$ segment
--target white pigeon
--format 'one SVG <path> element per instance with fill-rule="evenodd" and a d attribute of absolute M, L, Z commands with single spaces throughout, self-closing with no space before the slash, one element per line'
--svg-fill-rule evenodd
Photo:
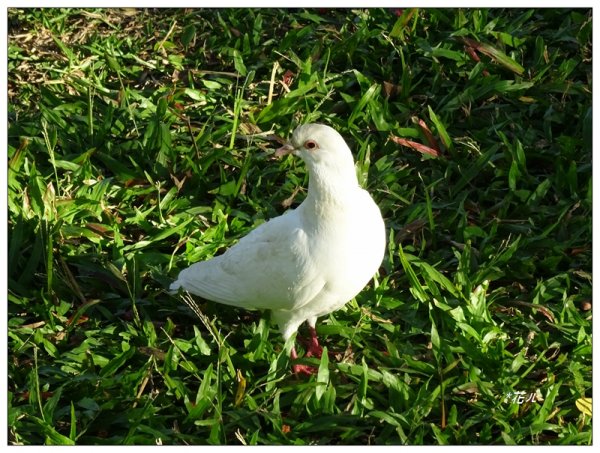
<path fill-rule="evenodd" d="M 290 141 L 275 152 L 277 156 L 293 154 L 302 158 L 307 166 L 309 175 L 309 185 L 307 197 L 298 207 L 257 227 L 223 254 L 207 261 L 195 263 L 181 272 L 170 288 L 173 292 L 180 288 L 211 301 L 247 309 L 269 309 L 285 340 L 294 334 L 305 320 L 308 324 L 312 338 L 306 356 L 321 355 L 315 328 L 316 319 L 339 309 L 358 294 L 378 270 L 383 258 L 385 249 L 385 227 L 380 211 L 368 192 L 359 187 L 351 152 L 341 135 L 331 127 L 320 124 L 308 124 L 297 127 Z M 293 366 L 294 372 L 310 373 L 312 368 L 297 364 Z M 296 349 L 292 348 L 291 359 L 297 359 Z"/>

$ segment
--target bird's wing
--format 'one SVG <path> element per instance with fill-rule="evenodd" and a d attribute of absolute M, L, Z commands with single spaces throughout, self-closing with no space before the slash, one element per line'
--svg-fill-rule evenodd
<path fill-rule="evenodd" d="M 244 237 L 222 255 L 207 261 L 196 263 L 180 273 L 178 279 L 170 288 L 174 290 L 181 287 L 194 294 L 220 303 L 247 308 L 291 310 L 305 304 L 321 291 L 325 283 L 311 260 L 311 252 L 308 239 L 297 211 L 290 211 L 263 224 Z"/>

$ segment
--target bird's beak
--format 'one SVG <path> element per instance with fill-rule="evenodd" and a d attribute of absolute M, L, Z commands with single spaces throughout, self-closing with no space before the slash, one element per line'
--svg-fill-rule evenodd
<path fill-rule="evenodd" d="M 275 151 L 274 155 L 278 157 L 284 156 L 289 154 L 293 152 L 295 149 L 291 143 L 287 143 Z"/>

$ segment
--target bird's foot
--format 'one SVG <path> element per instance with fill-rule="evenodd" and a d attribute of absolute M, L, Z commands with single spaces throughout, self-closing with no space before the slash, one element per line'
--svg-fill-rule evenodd
<path fill-rule="evenodd" d="M 308 376 L 316 374 L 318 370 L 312 366 L 301 364 L 293 364 L 292 367 L 292 371 L 297 375 L 303 374 Z M 290 356 L 292 360 L 297 360 L 298 356 L 294 346 L 291 351 Z M 308 352 L 307 355 L 308 358 Z"/>
<path fill-rule="evenodd" d="M 293 373 L 297 375 L 305 375 L 309 376 L 317 374 L 318 370 L 315 367 L 307 365 L 301 364 L 296 364 L 292 366 Z"/>
<path fill-rule="evenodd" d="M 316 331 L 314 327 L 309 326 L 310 338 L 306 355 L 306 357 L 314 357 L 321 358 L 323 349 L 319 344 Z"/>

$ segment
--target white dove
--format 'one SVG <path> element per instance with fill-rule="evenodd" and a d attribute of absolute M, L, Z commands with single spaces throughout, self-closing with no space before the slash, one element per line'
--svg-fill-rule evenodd
<path fill-rule="evenodd" d="M 302 158 L 307 166 L 309 175 L 309 185 L 307 197 L 298 207 L 257 227 L 223 254 L 207 261 L 195 263 L 181 272 L 170 288 L 173 292 L 180 288 L 211 301 L 247 309 L 269 309 L 285 340 L 292 336 L 304 321 L 308 323 L 311 339 L 306 356 L 322 355 L 315 329 L 316 319 L 339 309 L 358 294 L 378 270 L 383 258 L 385 249 L 385 226 L 379 209 L 368 192 L 359 187 L 351 152 L 341 135 L 331 127 L 320 124 L 308 124 L 297 127 L 290 141 L 275 152 L 277 156 L 293 154 Z M 296 363 L 292 371 L 310 374 L 313 369 Z M 292 361 L 298 357 L 294 346 L 291 351 Z"/>

